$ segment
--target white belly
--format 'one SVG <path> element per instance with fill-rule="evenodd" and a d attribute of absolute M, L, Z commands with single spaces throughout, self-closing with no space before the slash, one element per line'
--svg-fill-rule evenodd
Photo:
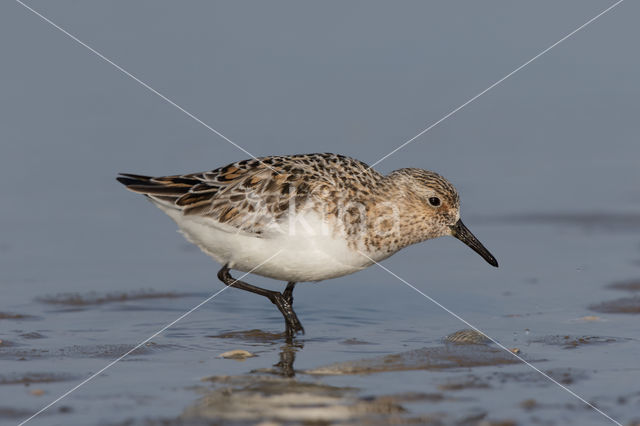
<path fill-rule="evenodd" d="M 177 224 L 185 237 L 223 265 L 228 264 L 230 268 L 279 280 L 298 282 L 323 280 L 351 274 L 370 266 L 372 262 L 357 251 L 350 249 L 344 239 L 336 238 L 314 217 L 306 217 L 305 226 L 295 223 L 295 231 L 291 233 L 288 226 L 278 232 L 270 232 L 257 236 L 200 216 L 184 216 L 181 211 L 159 205 Z"/>

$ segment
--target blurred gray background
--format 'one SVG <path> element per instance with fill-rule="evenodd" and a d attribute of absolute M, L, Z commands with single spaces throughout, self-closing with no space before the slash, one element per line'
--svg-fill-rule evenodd
<path fill-rule="evenodd" d="M 371 164 L 613 3 L 601 0 L 549 1 L 344 1 L 306 2 L 283 1 L 32 1 L 28 4 L 255 155 L 337 151 Z M 640 206 L 640 150 L 639 135 L 640 58 L 638 54 L 640 2 L 627 1 L 377 166 L 382 173 L 407 166 L 435 170 L 450 179 L 461 191 L 463 219 L 499 260 L 502 268 L 493 271 L 474 253 L 451 238 L 414 246 L 386 261 L 385 265 L 464 317 L 503 339 L 530 325 L 505 322 L 502 316 L 514 311 L 555 312 L 564 321 L 587 314 L 586 306 L 605 297 L 604 284 L 638 276 L 638 210 Z M 115 182 L 117 172 L 163 175 L 208 170 L 248 156 L 102 60 L 15 2 L 0 2 L 0 261 L 1 311 L 20 311 L 46 319 L 47 334 L 71 345 L 86 338 L 69 324 L 82 324 L 90 341 L 98 328 L 111 339 L 133 344 L 197 303 L 196 297 L 143 321 L 135 309 L 109 317 L 57 313 L 33 301 L 45 293 L 125 291 L 142 288 L 199 293 L 202 298 L 221 287 L 214 276 L 219 266 L 188 246 L 165 215 Z M 369 337 L 374 340 L 383 320 L 396 320 L 435 339 L 464 326 L 377 268 L 297 291 L 300 317 L 312 337 L 349 329 L 347 338 L 360 333 L 336 318 L 362 305 L 375 309 Z M 211 327 L 280 329 L 280 320 L 260 298 L 229 292 L 192 318 Z M 537 227 L 515 221 L 524 214 L 558 219 Z M 627 318 L 600 331 L 633 334 L 633 323 Z M 5 387 L 17 405 L 32 410 L 47 401 L 24 400 Z M 100 383 L 95 383 L 96 406 L 79 411 L 90 417 L 99 412 Z M 80 377 L 103 366 L 107 360 L 82 364 Z M 318 365 L 312 348 L 300 362 Z M 602 360 L 585 355 L 584 366 L 602 365 Z M 566 392 L 547 389 L 558 400 L 572 399 Z M 631 357 L 621 356 L 616 365 L 632 367 Z M 0 322 L 5 337 L 18 327 Z M 15 363 L 3 360 L 3 371 L 15 371 Z M 113 389 L 126 381 L 121 375 L 113 378 Z M 215 372 L 201 372 L 193 364 L 192 378 Z M 604 223 L 583 222 L 596 213 Z M 274 282 L 253 278 L 255 282 L 277 287 Z M 166 411 L 175 414 L 184 400 Z M 556 332 L 558 327 L 548 324 L 544 332 Z M 607 386 L 605 374 L 597 387 Z M 59 385 L 60 392 L 76 382 Z"/>

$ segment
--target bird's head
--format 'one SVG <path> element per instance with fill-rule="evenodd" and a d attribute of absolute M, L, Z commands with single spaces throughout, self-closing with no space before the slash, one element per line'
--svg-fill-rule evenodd
<path fill-rule="evenodd" d="M 491 266 L 498 267 L 498 263 L 495 258 L 469 230 L 460 219 L 460 203 L 459 196 L 455 188 L 448 180 L 436 173 L 421 169 L 408 168 L 395 171 L 388 176 L 401 187 L 404 197 L 404 202 L 411 206 L 412 215 L 410 219 L 416 221 L 415 225 L 422 229 L 427 229 L 423 239 L 434 238 L 449 235 L 458 239 L 467 245 L 486 260 Z M 422 226 L 426 222 L 426 227 Z"/>

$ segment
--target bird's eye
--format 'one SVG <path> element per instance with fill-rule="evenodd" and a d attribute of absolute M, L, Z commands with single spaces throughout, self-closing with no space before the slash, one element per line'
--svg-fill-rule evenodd
<path fill-rule="evenodd" d="M 441 202 L 441 200 L 437 197 L 430 197 L 428 200 L 430 205 L 435 207 L 440 206 Z"/>

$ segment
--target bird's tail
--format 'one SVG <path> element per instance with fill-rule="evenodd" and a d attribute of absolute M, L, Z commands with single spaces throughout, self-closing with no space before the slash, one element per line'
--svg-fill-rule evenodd
<path fill-rule="evenodd" d="M 175 206 L 175 201 L 182 196 L 188 193 L 191 188 L 200 182 L 198 179 L 181 176 L 152 177 L 141 175 L 125 173 L 120 173 L 116 179 L 131 191 L 145 195 L 154 201 L 158 202 L 165 205 L 170 204 Z"/>

